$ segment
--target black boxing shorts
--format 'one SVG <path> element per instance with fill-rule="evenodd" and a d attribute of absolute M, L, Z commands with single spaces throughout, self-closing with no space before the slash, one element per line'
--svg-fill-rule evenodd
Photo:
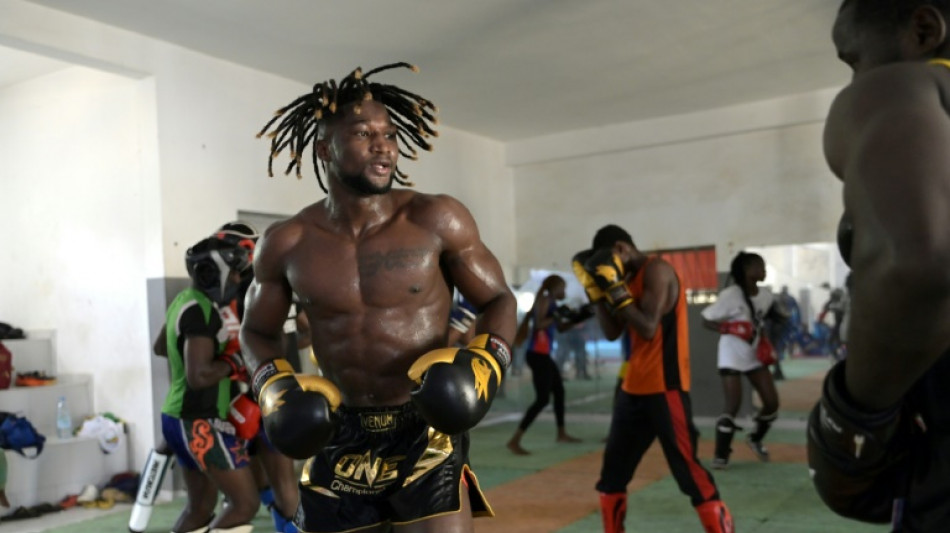
<path fill-rule="evenodd" d="M 466 487 L 474 516 L 494 516 L 492 511 L 468 463 L 469 437 L 467 432 L 452 437 L 430 428 L 410 403 L 395 407 L 355 408 L 340 406 L 337 432 L 330 443 L 316 456 L 308 460 L 304 466 L 300 484 L 300 502 L 294 521 L 302 533 L 325 533 L 355 530 L 383 523 L 404 524 L 461 511 L 460 486 Z"/>

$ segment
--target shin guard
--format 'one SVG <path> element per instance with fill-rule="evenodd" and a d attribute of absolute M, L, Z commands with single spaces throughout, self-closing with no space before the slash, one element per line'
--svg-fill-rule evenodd
<path fill-rule="evenodd" d="M 604 533 L 624 533 L 624 523 L 626 514 L 627 498 L 626 492 L 620 492 L 616 493 L 600 493 L 600 504 L 604 529 Z"/>
<path fill-rule="evenodd" d="M 776 411 L 767 415 L 763 415 L 760 413 L 755 416 L 756 427 L 752 434 L 750 434 L 750 438 L 755 441 L 761 441 L 770 428 L 772 424 L 777 418 L 778 414 Z"/>
<path fill-rule="evenodd" d="M 734 533 L 735 530 L 731 514 L 725 504 L 720 500 L 704 502 L 695 508 L 705 532 L 708 533 Z"/>
<path fill-rule="evenodd" d="M 133 506 L 128 526 L 129 531 L 136 533 L 144 532 L 148 524 L 154 502 L 161 488 L 162 483 L 168 470 L 174 463 L 172 452 L 164 454 L 154 449 L 150 452 L 143 471 L 135 502 Z"/>
<path fill-rule="evenodd" d="M 733 417 L 724 414 L 720 416 L 716 423 L 715 457 L 728 460 L 732 451 L 731 446 L 735 432 L 742 429 L 735 424 Z"/>

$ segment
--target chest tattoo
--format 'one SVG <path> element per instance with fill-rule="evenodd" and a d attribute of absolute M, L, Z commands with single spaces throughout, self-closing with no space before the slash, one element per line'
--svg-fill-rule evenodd
<path fill-rule="evenodd" d="M 428 252 L 424 247 L 417 249 L 400 249 L 384 252 L 376 252 L 361 254 L 358 259 L 358 266 L 360 277 L 374 277 L 382 271 L 390 271 L 407 270 L 419 267 L 425 263 Z"/>

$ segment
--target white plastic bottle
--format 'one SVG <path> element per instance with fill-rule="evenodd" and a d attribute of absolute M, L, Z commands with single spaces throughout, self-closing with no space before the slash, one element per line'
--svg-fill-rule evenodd
<path fill-rule="evenodd" d="M 65 396 L 61 396 L 57 403 L 56 421 L 57 433 L 58 438 L 63 439 L 68 438 L 72 436 L 72 419 L 67 405 Z"/>

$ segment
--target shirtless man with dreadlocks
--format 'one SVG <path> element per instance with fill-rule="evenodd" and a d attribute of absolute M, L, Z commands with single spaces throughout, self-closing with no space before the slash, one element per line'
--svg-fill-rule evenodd
<path fill-rule="evenodd" d="M 300 170 L 302 152 L 311 144 L 314 170 L 328 196 L 304 209 L 295 216 L 270 228 L 259 242 L 254 265 L 256 277 L 248 293 L 240 340 L 250 367 L 254 369 L 253 389 L 262 408 L 264 428 L 276 448 L 291 457 L 305 459 L 296 524 L 304 531 L 473 532 L 472 516 L 493 514 L 468 464 L 468 431 L 486 414 L 510 360 L 509 342 L 516 330 L 516 304 L 497 260 L 481 240 L 472 214 L 452 197 L 393 188 L 393 181 L 411 186 L 396 164 L 400 155 L 415 159 L 415 146 L 429 151 L 435 108 L 430 101 L 394 86 L 368 81 L 377 72 L 410 65 L 398 63 L 363 73 L 359 68 L 339 82 L 324 82 L 279 111 L 260 133 L 271 131 L 271 160 L 287 148 L 292 160 L 286 171 Z M 312 345 L 324 377 L 297 375 L 280 356 L 282 326 L 295 294 L 312 327 Z M 479 310 L 475 338 L 465 347 L 446 347 L 453 287 Z"/>

